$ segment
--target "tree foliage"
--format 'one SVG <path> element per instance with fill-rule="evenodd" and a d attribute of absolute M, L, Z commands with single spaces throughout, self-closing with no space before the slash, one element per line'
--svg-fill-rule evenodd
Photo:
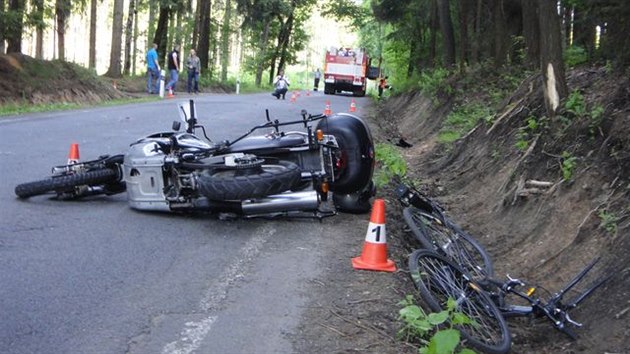
<path fill-rule="evenodd" d="M 549 2 L 512 0 L 320 0 L 134 0 L 123 10 L 124 32 L 117 25 L 111 38 L 125 37 L 125 45 L 114 49 L 113 58 L 125 58 L 125 73 L 140 60 L 142 51 L 130 45 L 131 29 L 136 29 L 138 19 L 149 17 L 144 31 L 133 35 L 134 44 L 137 36 L 144 36 L 142 43 L 157 43 L 160 61 L 163 65 L 166 54 L 177 41 L 183 49 L 196 48 L 206 75 L 212 75 L 215 67 L 221 67 L 219 78 L 226 81 L 228 61 L 234 59 L 233 53 L 237 44 L 241 68 L 255 75 L 257 85 L 261 85 L 266 72 L 270 82 L 277 71 L 298 61 L 298 52 L 307 46 L 309 38 L 305 25 L 313 11 L 319 11 L 324 16 L 348 23 L 360 33 L 361 43 L 395 79 L 419 77 L 425 71 L 440 67 L 457 67 L 461 69 L 487 62 L 499 67 L 517 64 L 541 70 L 541 57 L 552 55 L 557 65 L 562 63 L 558 53 L 580 53 L 580 61 L 572 60 L 571 65 L 600 63 L 623 68 L 630 64 L 630 2 L 623 0 L 561 0 Z M 41 57 L 44 34 L 56 31 L 54 57 L 62 60 L 66 56 L 65 37 L 67 18 L 81 14 L 84 22 L 91 21 L 89 66 L 95 67 L 96 22 L 113 21 L 113 17 L 93 10 L 103 0 L 0 0 L 0 52 L 21 50 L 22 38 L 31 38 L 31 31 L 35 34 L 36 57 Z M 540 27 L 551 23 L 542 21 L 543 15 L 553 15 L 552 28 L 560 28 L 558 36 L 549 43 L 549 29 Z M 542 12 L 537 8 L 541 3 L 552 10 Z M 85 17 L 86 6 L 92 9 Z M 563 69 L 558 66 L 559 78 Z M 549 51 L 560 46 L 560 51 Z"/>

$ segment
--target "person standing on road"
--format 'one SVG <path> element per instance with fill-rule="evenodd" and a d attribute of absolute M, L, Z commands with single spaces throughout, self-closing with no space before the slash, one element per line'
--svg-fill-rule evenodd
<path fill-rule="evenodd" d="M 186 65 L 188 74 L 187 87 L 188 93 L 194 92 L 196 95 L 199 91 L 198 84 L 201 66 L 200 63 L 200 57 L 196 56 L 196 52 L 194 49 L 190 49 L 190 54 L 187 60 L 187 64 Z"/>
<path fill-rule="evenodd" d="M 159 88 L 158 88 L 160 77 L 160 67 L 158 62 L 158 58 L 157 49 L 158 45 L 154 42 L 151 47 L 148 51 L 146 55 L 147 69 L 147 90 L 149 94 L 158 93 Z M 155 78 L 155 83 L 153 82 Z"/>
<path fill-rule="evenodd" d="M 381 98 L 383 94 L 383 90 L 388 87 L 387 82 L 388 77 L 387 76 L 385 77 L 381 77 L 379 81 L 378 90 L 378 97 Z"/>
<path fill-rule="evenodd" d="M 314 74 L 314 91 L 318 91 L 318 88 L 321 77 L 321 73 L 319 68 L 318 67 Z"/>
<path fill-rule="evenodd" d="M 175 90 L 178 79 L 178 75 L 180 68 L 180 60 L 179 53 L 180 45 L 175 43 L 173 50 L 169 54 L 167 59 L 168 67 L 170 75 L 170 80 L 165 88 L 170 92 L 174 92 Z"/>

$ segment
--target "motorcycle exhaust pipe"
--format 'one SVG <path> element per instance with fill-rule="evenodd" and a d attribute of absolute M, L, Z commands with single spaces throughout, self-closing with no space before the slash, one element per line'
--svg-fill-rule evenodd
<path fill-rule="evenodd" d="M 318 209 L 319 203 L 318 193 L 315 191 L 302 191 L 300 192 L 290 192 L 276 195 L 272 195 L 253 200 L 249 200 L 242 202 L 242 208 L 243 214 L 260 214 L 281 212 L 288 211 L 313 211 Z"/>

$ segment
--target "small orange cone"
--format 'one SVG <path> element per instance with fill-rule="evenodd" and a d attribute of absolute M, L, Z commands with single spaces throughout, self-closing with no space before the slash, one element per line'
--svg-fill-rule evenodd
<path fill-rule="evenodd" d="M 310 96 L 310 90 L 306 90 L 306 96 Z"/>
<path fill-rule="evenodd" d="M 330 102 L 329 100 L 326 100 L 326 104 L 324 112 L 324 115 L 331 115 L 332 113 Z"/>
<path fill-rule="evenodd" d="M 391 260 L 387 259 L 386 230 L 385 221 L 385 204 L 383 199 L 375 199 L 369 225 L 367 231 L 365 240 L 361 256 L 352 259 L 352 266 L 357 269 L 392 272 L 396 271 L 395 263 Z"/>
<path fill-rule="evenodd" d="M 174 96 L 172 88 L 169 88 L 167 96 L 167 98 L 173 98 Z"/>
<path fill-rule="evenodd" d="M 296 102 L 297 96 L 295 91 L 294 91 L 291 96 L 290 100 L 292 103 Z"/>
<path fill-rule="evenodd" d="M 350 110 L 348 111 L 352 112 L 356 112 L 356 103 L 354 98 L 353 98 L 350 105 Z"/>
<path fill-rule="evenodd" d="M 69 152 L 67 165 L 77 164 L 79 161 L 79 147 L 77 143 L 72 143 Z"/>

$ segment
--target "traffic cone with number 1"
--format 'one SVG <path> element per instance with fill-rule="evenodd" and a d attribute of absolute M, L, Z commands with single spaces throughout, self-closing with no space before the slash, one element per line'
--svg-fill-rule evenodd
<path fill-rule="evenodd" d="M 391 260 L 387 259 L 386 230 L 385 221 L 385 205 L 383 199 L 375 199 L 369 225 L 367 231 L 365 240 L 361 256 L 352 259 L 352 266 L 357 269 L 392 272 L 396 271 L 395 263 Z"/>

